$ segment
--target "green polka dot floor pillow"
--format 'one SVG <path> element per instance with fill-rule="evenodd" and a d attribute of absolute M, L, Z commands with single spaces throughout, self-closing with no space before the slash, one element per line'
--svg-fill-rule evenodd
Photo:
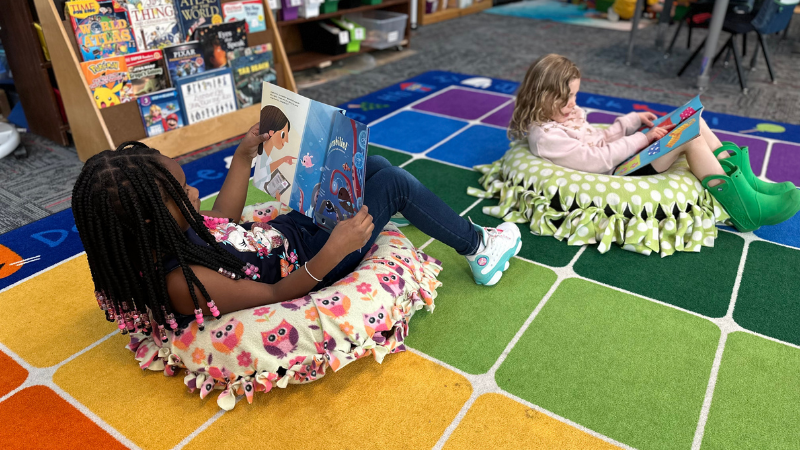
<path fill-rule="evenodd" d="M 503 158 L 491 164 L 474 167 L 484 175 L 479 179 L 483 189 L 469 188 L 468 192 L 471 196 L 486 198 L 499 198 L 498 206 L 483 207 L 483 213 L 515 223 L 528 223 L 532 233 L 568 241 L 569 245 L 598 244 L 598 250 L 605 254 L 614 242 L 628 250 L 648 255 L 652 252 L 659 252 L 663 258 L 677 251 L 699 252 L 702 246 L 713 247 L 717 233 L 716 222 L 725 221 L 729 216 L 688 169 L 687 161 L 682 156 L 666 173 L 650 176 L 617 176 L 593 174 L 564 168 L 532 155 L 526 140 L 513 142 Z"/>

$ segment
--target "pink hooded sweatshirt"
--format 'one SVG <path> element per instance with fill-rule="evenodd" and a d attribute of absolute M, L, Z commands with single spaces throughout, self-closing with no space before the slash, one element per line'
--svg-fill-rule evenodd
<path fill-rule="evenodd" d="M 595 128 L 586 121 L 586 112 L 576 106 L 564 124 L 553 121 L 531 126 L 528 135 L 529 146 L 532 153 L 557 165 L 579 171 L 604 174 L 611 174 L 616 167 L 626 159 L 646 147 L 650 143 L 644 133 L 637 132 L 641 125 L 641 120 L 637 113 L 631 113 L 617 118 L 611 126 L 606 129 Z"/>

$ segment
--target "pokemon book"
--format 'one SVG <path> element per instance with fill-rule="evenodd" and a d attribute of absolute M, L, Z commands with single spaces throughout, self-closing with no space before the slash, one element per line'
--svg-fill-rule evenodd
<path fill-rule="evenodd" d="M 233 22 L 241 20 L 246 21 L 249 33 L 259 32 L 267 30 L 265 20 L 263 4 L 261 0 L 243 0 L 245 1 L 230 2 L 222 4 L 224 19 L 225 22 Z"/>
<path fill-rule="evenodd" d="M 223 23 L 220 0 L 175 0 L 181 28 L 184 41 L 191 40 L 195 30 L 202 26 Z"/>
<path fill-rule="evenodd" d="M 160 49 L 166 46 L 178 44 L 183 41 L 173 0 L 127 0 L 126 5 L 131 26 L 139 51 Z"/>
<path fill-rule="evenodd" d="M 146 94 L 152 93 L 169 88 L 169 75 L 161 50 L 149 50 L 131 54 L 124 56 L 132 89 L 132 94 L 137 97 Z"/>
<path fill-rule="evenodd" d="M 89 61 L 136 52 L 137 48 L 133 34 L 129 25 L 126 11 L 114 1 L 74 0 L 65 4 L 83 61 Z"/>
<path fill-rule="evenodd" d="M 244 21 L 237 21 L 216 25 L 206 26 L 198 28 L 194 34 L 194 40 L 199 41 L 203 49 L 206 67 L 209 70 L 227 66 L 229 52 L 247 48 L 247 41 L 246 26 Z"/>
<path fill-rule="evenodd" d="M 239 108 L 243 108 L 254 105 L 256 101 L 261 101 L 263 82 L 274 83 L 276 79 L 276 74 L 273 68 L 273 55 L 270 43 L 247 48 L 229 53 L 230 58 L 230 64 L 233 74 L 237 99 Z"/>
<path fill-rule="evenodd" d="M 181 78 L 203 72 L 205 71 L 205 65 L 202 48 L 199 42 L 193 41 L 177 45 L 165 47 L 163 53 L 168 67 L 171 84 L 175 87 Z"/>
<path fill-rule="evenodd" d="M 137 99 L 147 136 L 155 136 L 184 126 L 184 121 L 180 106 L 180 102 L 177 94 L 176 89 L 172 88 L 151 94 L 146 94 L 141 96 Z"/>
<path fill-rule="evenodd" d="M 129 79 L 125 56 L 118 56 L 92 61 L 88 61 L 81 63 L 81 68 L 87 83 L 91 91 L 98 108 L 104 108 L 114 106 L 135 99 Z"/>
<path fill-rule="evenodd" d="M 637 153 L 618 166 L 613 175 L 629 175 L 655 160 L 663 156 L 678 147 L 700 135 L 700 120 L 703 108 L 704 108 L 698 95 L 684 105 L 670 113 L 654 121 L 654 127 L 667 127 L 676 126 L 667 135 Z M 645 128 L 640 131 L 646 134 L 653 128 Z"/>
<path fill-rule="evenodd" d="M 177 86 L 182 100 L 183 109 L 188 125 L 225 114 L 236 110 L 236 100 L 234 92 L 232 75 L 230 69 L 226 67 L 186 77 L 180 79 Z"/>
<path fill-rule="evenodd" d="M 273 136 L 263 146 L 263 150 L 256 159 L 254 185 L 277 199 L 287 206 L 313 219 L 324 229 L 331 230 L 338 220 L 352 217 L 363 202 L 363 173 L 368 137 L 366 126 L 346 118 L 343 110 L 314 101 L 270 83 L 264 82 L 262 87 L 260 133 L 268 133 Z M 363 137 L 364 146 L 357 144 L 359 137 Z M 325 219 L 323 225 L 316 218 Z M 323 193 L 332 193 L 323 199 Z M 323 209 L 317 214 L 318 205 Z"/>

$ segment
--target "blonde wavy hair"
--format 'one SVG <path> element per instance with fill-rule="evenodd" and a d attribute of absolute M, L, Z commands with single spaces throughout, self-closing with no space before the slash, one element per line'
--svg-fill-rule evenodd
<path fill-rule="evenodd" d="M 525 137 L 531 125 L 544 123 L 551 120 L 555 113 L 566 105 L 569 100 L 570 91 L 569 83 L 573 80 L 581 77 L 580 71 L 574 63 L 565 57 L 555 54 L 548 54 L 539 58 L 530 66 L 518 91 L 513 115 L 509 125 L 508 134 L 509 138 L 513 140 L 521 139 Z"/>

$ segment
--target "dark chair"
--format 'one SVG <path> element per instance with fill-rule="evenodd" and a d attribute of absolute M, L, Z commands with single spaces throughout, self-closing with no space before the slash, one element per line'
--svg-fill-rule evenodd
<path fill-rule="evenodd" d="M 714 58 L 712 67 L 726 50 L 731 51 L 734 57 L 741 89 L 746 95 L 747 91 L 746 80 L 742 66 L 742 57 L 735 43 L 735 38 L 739 35 L 743 36 L 743 44 L 745 35 L 751 32 L 757 32 L 759 43 L 765 59 L 771 80 L 774 84 L 775 79 L 767 48 L 765 36 L 783 31 L 787 28 L 794 12 L 795 4 L 790 5 L 782 3 L 776 0 L 765 0 L 757 14 L 739 14 L 729 11 L 726 15 L 722 30 L 731 34 L 727 42 Z M 705 39 L 678 73 L 678 77 L 682 75 L 694 59 L 704 47 Z M 751 67 L 755 65 L 756 58 L 754 53 Z"/>

